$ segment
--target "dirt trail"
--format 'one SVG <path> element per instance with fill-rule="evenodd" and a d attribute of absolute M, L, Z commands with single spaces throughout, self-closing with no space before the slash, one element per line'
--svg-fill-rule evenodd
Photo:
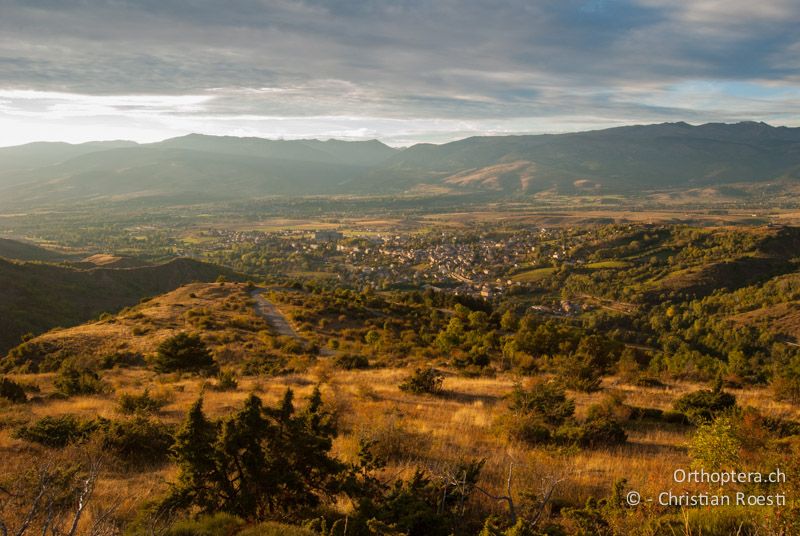
<path fill-rule="evenodd" d="M 264 290 L 255 290 L 250 293 L 256 303 L 255 307 L 257 314 L 264 318 L 277 335 L 290 337 L 301 342 L 305 343 L 306 341 L 292 326 L 286 316 L 281 313 L 274 304 L 268 301 L 262 294 Z"/>
<path fill-rule="evenodd" d="M 256 302 L 255 307 L 256 313 L 264 318 L 277 335 L 290 337 L 307 346 L 308 340 L 298 333 L 284 314 L 280 312 L 276 306 L 265 298 L 262 294 L 265 290 L 259 289 L 251 292 L 251 295 Z M 329 357 L 336 355 L 336 352 L 328 348 L 320 348 L 319 355 Z"/>

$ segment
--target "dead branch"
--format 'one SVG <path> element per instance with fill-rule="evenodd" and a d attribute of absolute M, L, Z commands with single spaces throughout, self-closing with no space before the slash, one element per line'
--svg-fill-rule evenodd
<path fill-rule="evenodd" d="M 512 493 L 513 471 L 514 464 L 512 461 L 509 465 L 509 471 L 506 486 L 506 495 L 495 495 L 476 485 L 475 488 L 486 496 L 498 502 L 506 502 L 509 512 L 509 519 L 512 526 L 517 523 L 517 516 L 516 509 Z"/>

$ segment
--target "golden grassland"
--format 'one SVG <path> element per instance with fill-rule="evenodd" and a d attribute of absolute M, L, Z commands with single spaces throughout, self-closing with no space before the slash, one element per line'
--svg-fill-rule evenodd
<path fill-rule="evenodd" d="M 376 449 L 390 462 L 383 472 L 386 480 L 410 476 L 418 466 L 434 473 L 463 461 L 486 459 L 480 481 L 481 487 L 498 495 L 505 491 L 509 469 L 514 467 L 513 492 L 517 499 L 528 493 L 538 494 L 547 482 L 560 481 L 553 496 L 553 504 L 583 505 L 589 497 L 608 496 L 615 481 L 626 478 L 628 487 L 649 498 L 673 487 L 673 471 L 692 466 L 687 447 L 694 428 L 672 422 L 626 421 L 627 443 L 594 450 L 524 444 L 510 441 L 501 421 L 509 413 L 507 397 L 517 383 L 528 379 L 508 372 L 491 377 L 467 377 L 447 370 L 441 396 L 417 395 L 401 391 L 399 385 L 418 364 L 350 371 L 336 368 L 331 350 L 318 357 L 295 355 L 298 372 L 281 375 L 239 375 L 237 389 L 224 391 L 213 389 L 215 380 L 187 374 L 159 374 L 145 366 L 100 371 L 107 387 L 102 394 L 65 398 L 56 394 L 56 373 L 10 374 L 12 380 L 38 387 L 39 391 L 27 404 L 0 403 L 0 483 L 35 460 L 82 455 L 78 446 L 58 452 L 13 437 L 15 428 L 47 416 L 71 414 L 87 418 L 123 419 L 117 404 L 122 393 L 149 393 L 167 402 L 155 418 L 176 425 L 182 422 L 190 405 L 202 395 L 207 415 L 221 419 L 236 412 L 250 394 L 256 394 L 268 404 L 277 404 L 288 387 L 294 390 L 298 406 L 317 384 L 338 422 L 340 432 L 333 445 L 334 455 L 343 461 L 356 462 L 361 439 L 377 440 Z M 150 357 L 162 340 L 181 331 L 199 332 L 224 369 L 235 366 L 245 357 L 270 346 L 276 339 L 269 326 L 256 313 L 248 285 L 236 283 L 190 284 L 98 322 L 48 333 L 31 341 L 50 342 L 66 357 L 98 358 L 113 352 L 131 351 Z M 165 494 L 178 469 L 171 463 L 133 469 L 109 462 L 100 478 L 95 503 L 99 509 L 113 504 L 120 519 L 131 519 L 144 502 Z M 631 406 L 669 410 L 679 396 L 706 386 L 687 382 L 671 382 L 667 388 L 647 388 L 628 384 L 615 377 L 606 377 L 600 391 L 592 393 L 568 392 L 576 403 L 576 418 L 585 418 L 590 407 L 613 396 Z M 741 407 L 752 407 L 769 416 L 800 421 L 800 407 L 776 401 L 768 388 L 750 388 L 733 390 Z M 322 343 L 330 336 L 338 336 L 344 350 L 350 347 L 345 333 L 358 325 L 347 319 L 332 319 L 324 330 L 302 322 L 294 326 L 305 337 Z M 288 300 L 277 300 L 280 312 L 292 319 L 305 308 Z M 472 498 L 486 510 L 502 513 L 505 507 L 480 494 Z M 296 293 L 273 288 L 275 298 Z M 345 514 L 350 504 L 337 504 Z M 210 321 L 214 329 L 203 328 Z"/>
<path fill-rule="evenodd" d="M 445 394 L 437 397 L 408 394 L 397 388 L 409 369 L 380 369 L 349 371 L 334 369 L 329 358 L 321 358 L 304 373 L 277 377 L 241 377 L 236 391 L 216 391 L 208 388 L 208 381 L 195 376 L 159 375 L 143 368 L 109 370 L 102 379 L 111 387 L 106 394 L 49 400 L 48 395 L 54 392 L 52 374 L 11 375 L 14 380 L 39 385 L 41 400 L 22 405 L 0 405 L 0 478 L 33 456 L 48 456 L 46 449 L 12 437 L 14 427 L 44 417 L 69 413 L 86 417 L 120 418 L 115 405 L 120 394 L 146 390 L 170 400 L 158 418 L 176 424 L 182 421 L 189 406 L 202 394 L 208 415 L 219 419 L 236 411 L 251 392 L 258 395 L 267 403 L 276 404 L 288 387 L 294 390 L 298 400 L 308 395 L 316 384 L 321 384 L 324 398 L 338 417 L 340 433 L 334 444 L 334 454 L 342 460 L 356 461 L 360 438 L 379 439 L 381 452 L 391 460 L 385 471 L 387 476 L 409 475 L 417 466 L 434 470 L 464 460 L 487 458 L 480 485 L 498 492 L 504 488 L 510 464 L 514 464 L 516 494 L 528 490 L 535 492 L 544 480 L 563 479 L 553 499 L 579 505 L 589 497 L 608 495 L 613 482 L 624 477 L 630 487 L 649 497 L 670 488 L 673 470 L 691 466 L 686 446 L 693 429 L 682 425 L 634 422 L 627 425 L 628 442 L 622 446 L 596 450 L 558 449 L 551 447 L 532 447 L 509 442 L 497 421 L 508 410 L 505 398 L 519 377 L 502 374 L 492 378 L 467 378 L 449 374 L 444 381 Z M 135 471 L 111 470 L 105 473 L 98 488 L 99 502 L 116 500 L 124 489 L 125 507 L 132 513 L 141 501 L 164 493 L 177 470 L 170 464 Z M 690 383 L 675 384 L 666 389 L 633 387 L 610 378 L 605 381 L 603 391 L 591 394 L 569 393 L 577 402 L 577 417 L 584 416 L 589 405 L 600 402 L 611 391 L 621 394 L 630 405 L 668 409 L 676 397 L 701 387 Z M 753 406 L 766 414 L 799 419 L 800 408 L 773 401 L 769 391 L 755 388 L 735 391 L 741 406 Z M 486 508 L 503 509 L 480 497 Z"/>

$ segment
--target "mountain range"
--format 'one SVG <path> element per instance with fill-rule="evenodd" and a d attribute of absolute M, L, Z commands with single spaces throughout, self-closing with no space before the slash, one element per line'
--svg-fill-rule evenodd
<path fill-rule="evenodd" d="M 420 191 L 434 187 L 441 192 L 486 192 L 512 196 L 552 190 L 564 193 L 598 192 L 611 193 L 800 179 L 800 128 L 774 127 L 763 123 L 709 124 L 694 126 L 682 122 L 623 127 L 567 134 L 472 137 L 441 145 L 419 144 L 403 149 L 394 149 L 376 140 L 364 141 L 274 140 L 193 134 L 145 145 L 122 141 L 84 143 L 77 145 L 42 142 L 0 149 L 0 209 L 7 209 L 89 201 L 107 201 L 147 198 L 226 200 L 275 196 L 349 194 L 391 194 Z"/>

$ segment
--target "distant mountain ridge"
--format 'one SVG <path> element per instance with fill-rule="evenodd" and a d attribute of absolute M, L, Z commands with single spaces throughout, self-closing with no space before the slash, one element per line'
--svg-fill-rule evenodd
<path fill-rule="evenodd" d="M 632 126 L 565 134 L 472 137 L 440 145 L 418 144 L 402 150 L 391 148 L 376 140 L 366 141 L 273 140 L 192 134 L 155 143 L 101 142 L 94 144 L 34 144 L 0 149 L 0 209 L 95 200 L 121 200 L 135 198 L 237 199 L 274 196 L 346 194 L 393 194 L 436 186 L 438 191 L 463 192 L 488 192 L 500 195 L 518 195 L 554 190 L 566 193 L 595 192 L 634 192 L 677 187 L 697 187 L 737 183 L 800 179 L 800 128 L 775 127 L 762 123 L 712 123 L 696 126 L 681 122 Z"/>

